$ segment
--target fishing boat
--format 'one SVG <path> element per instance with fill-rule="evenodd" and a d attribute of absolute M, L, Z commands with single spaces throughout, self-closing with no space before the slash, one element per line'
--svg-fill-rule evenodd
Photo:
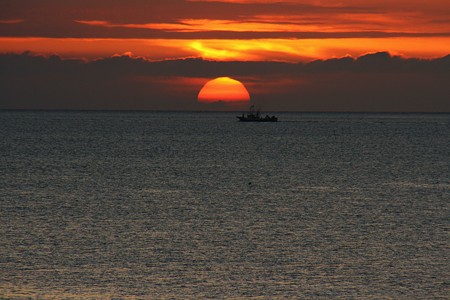
<path fill-rule="evenodd" d="M 259 110 L 255 111 L 254 110 L 254 106 L 251 106 L 248 114 L 243 113 L 242 116 L 237 116 L 240 122 L 277 122 L 278 118 L 274 116 L 265 115 L 264 118 L 261 114 Z"/>

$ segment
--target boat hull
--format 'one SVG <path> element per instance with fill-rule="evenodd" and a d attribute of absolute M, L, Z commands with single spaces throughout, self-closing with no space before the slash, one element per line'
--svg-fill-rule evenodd
<path fill-rule="evenodd" d="M 276 122 L 279 120 L 275 117 L 265 118 L 251 118 L 239 116 L 236 118 L 238 118 L 240 122 Z"/>

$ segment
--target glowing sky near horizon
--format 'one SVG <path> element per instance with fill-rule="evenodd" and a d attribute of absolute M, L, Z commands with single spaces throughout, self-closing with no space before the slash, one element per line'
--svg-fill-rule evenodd
<path fill-rule="evenodd" d="M 64 1 L 44 0 L 39 2 L 28 0 L 6 1 L 0 13 L 0 52 L 19 52 L 29 51 L 41 54 L 56 54 L 63 57 L 92 59 L 126 53 L 154 60 L 175 59 L 193 57 L 215 60 L 275 61 L 305 61 L 350 55 L 357 56 L 371 52 L 386 51 L 407 57 L 432 58 L 444 56 L 450 53 L 450 1 L 438 0 L 425 1 L 413 0 L 407 1 L 365 0 L 342 0 L 338 1 L 300 0 L 271 1 L 259 0 L 223 0 L 219 1 L 197 0 L 147 1 L 139 0 L 110 2 L 105 0 L 79 1 L 71 0 Z"/>

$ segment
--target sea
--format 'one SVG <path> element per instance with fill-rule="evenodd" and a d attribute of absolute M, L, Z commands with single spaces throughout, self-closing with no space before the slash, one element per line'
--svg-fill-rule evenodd
<path fill-rule="evenodd" d="M 277 113 L 278 123 L 240 123 L 232 112 L 119 112 L 95 111 L 0 111 L 0 299 L 379 299 L 449 299 L 450 291 L 450 114 L 364 113 Z"/>

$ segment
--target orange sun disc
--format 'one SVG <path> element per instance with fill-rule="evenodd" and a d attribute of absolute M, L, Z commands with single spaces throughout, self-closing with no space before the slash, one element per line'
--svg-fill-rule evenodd
<path fill-rule="evenodd" d="M 198 101 L 204 103 L 226 102 L 229 103 L 242 102 L 246 102 L 250 101 L 250 96 L 247 90 L 243 84 L 239 81 L 232 79 L 228 77 L 220 77 L 206 83 L 200 91 L 198 95 Z"/>

